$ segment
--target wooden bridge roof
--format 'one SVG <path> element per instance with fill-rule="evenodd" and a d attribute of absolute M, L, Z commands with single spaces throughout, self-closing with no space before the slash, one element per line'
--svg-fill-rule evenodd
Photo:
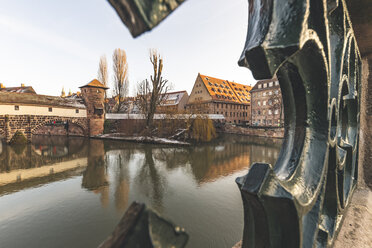
<path fill-rule="evenodd" d="M 20 104 L 40 106 L 51 106 L 58 107 L 83 108 L 87 107 L 82 103 L 81 99 L 62 98 L 62 97 L 55 96 L 41 95 L 29 93 L 6 92 L 0 92 L 0 104 L 10 104 L 15 105 Z"/>

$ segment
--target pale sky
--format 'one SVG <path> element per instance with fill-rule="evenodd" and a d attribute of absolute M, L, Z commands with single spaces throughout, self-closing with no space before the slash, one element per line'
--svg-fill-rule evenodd
<path fill-rule="evenodd" d="M 255 81 L 248 69 L 239 67 L 237 63 L 244 45 L 247 30 L 248 8 L 247 0 L 188 0 L 153 30 L 134 39 L 106 0 L 1 0 L 0 17 L 0 82 L 7 86 L 18 86 L 22 83 L 33 86 L 38 94 L 59 95 L 63 86 L 67 94 L 70 88 L 74 93 L 81 86 L 96 78 L 100 55 L 106 55 L 109 65 L 110 80 L 112 84 L 112 54 L 115 48 L 123 48 L 127 54 L 129 70 L 130 94 L 134 94 L 136 84 L 151 75 L 152 70 L 148 55 L 149 48 L 156 48 L 164 58 L 163 76 L 171 82 L 174 90 L 186 90 L 190 93 L 198 72 L 203 74 L 244 84 L 253 85 Z"/>

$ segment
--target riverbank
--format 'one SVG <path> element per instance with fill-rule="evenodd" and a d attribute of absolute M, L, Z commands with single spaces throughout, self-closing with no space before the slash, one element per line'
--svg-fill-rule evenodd
<path fill-rule="evenodd" d="M 271 138 L 283 138 L 284 136 L 284 128 L 270 127 L 243 127 L 226 124 L 223 131 L 221 132 L 225 133 L 242 135 L 253 136 Z"/>
<path fill-rule="evenodd" d="M 126 136 L 125 134 L 119 133 L 108 133 L 110 134 L 105 134 L 94 136 L 93 138 L 103 139 L 114 140 L 118 140 L 132 142 L 146 143 L 153 144 L 163 144 L 168 145 L 185 146 L 189 146 L 192 144 L 190 143 L 176 140 L 172 139 L 162 138 L 157 137 L 139 136 Z"/>

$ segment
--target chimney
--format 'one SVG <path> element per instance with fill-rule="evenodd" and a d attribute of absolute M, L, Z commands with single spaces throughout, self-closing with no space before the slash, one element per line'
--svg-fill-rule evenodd
<path fill-rule="evenodd" d="M 0 88 L 5 88 L 4 84 L 2 83 L 0 83 Z"/>
<path fill-rule="evenodd" d="M 21 87 L 25 87 L 25 83 L 24 85 L 22 82 Z"/>

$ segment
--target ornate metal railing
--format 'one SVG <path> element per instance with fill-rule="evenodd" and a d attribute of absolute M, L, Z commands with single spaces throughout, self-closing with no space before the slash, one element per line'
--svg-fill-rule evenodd
<path fill-rule="evenodd" d="M 358 172 L 358 158 L 361 67 L 360 53 L 357 46 L 344 0 L 249 0 L 249 17 L 247 38 L 244 51 L 239 61 L 239 65 L 249 67 L 256 79 L 272 78 L 275 74 L 279 79 L 283 100 L 285 119 L 285 138 L 279 159 L 275 165 L 256 163 L 252 165 L 247 175 L 236 180 L 240 188 L 244 206 L 244 222 L 243 247 L 326 247 L 332 245 L 342 224 L 344 212 L 347 207 L 356 184 Z M 109 0 L 131 32 L 135 36 L 154 27 L 183 1 L 169 0 L 142 1 L 130 0 Z"/>
<path fill-rule="evenodd" d="M 264 164 L 253 164 L 247 175 L 237 180 L 243 198 L 245 221 L 243 240 L 243 247 L 324 247 L 331 246 L 342 223 L 343 215 L 357 181 L 357 170 L 359 130 L 360 88 L 361 78 L 360 74 L 361 60 L 346 7 L 344 1 L 322 1 L 316 0 L 304 1 L 279 1 L 249 0 L 249 23 L 246 45 L 239 64 L 250 68 L 256 78 L 269 78 L 276 74 L 280 83 L 283 98 L 285 118 L 285 137 L 279 158 L 275 166 Z"/>

